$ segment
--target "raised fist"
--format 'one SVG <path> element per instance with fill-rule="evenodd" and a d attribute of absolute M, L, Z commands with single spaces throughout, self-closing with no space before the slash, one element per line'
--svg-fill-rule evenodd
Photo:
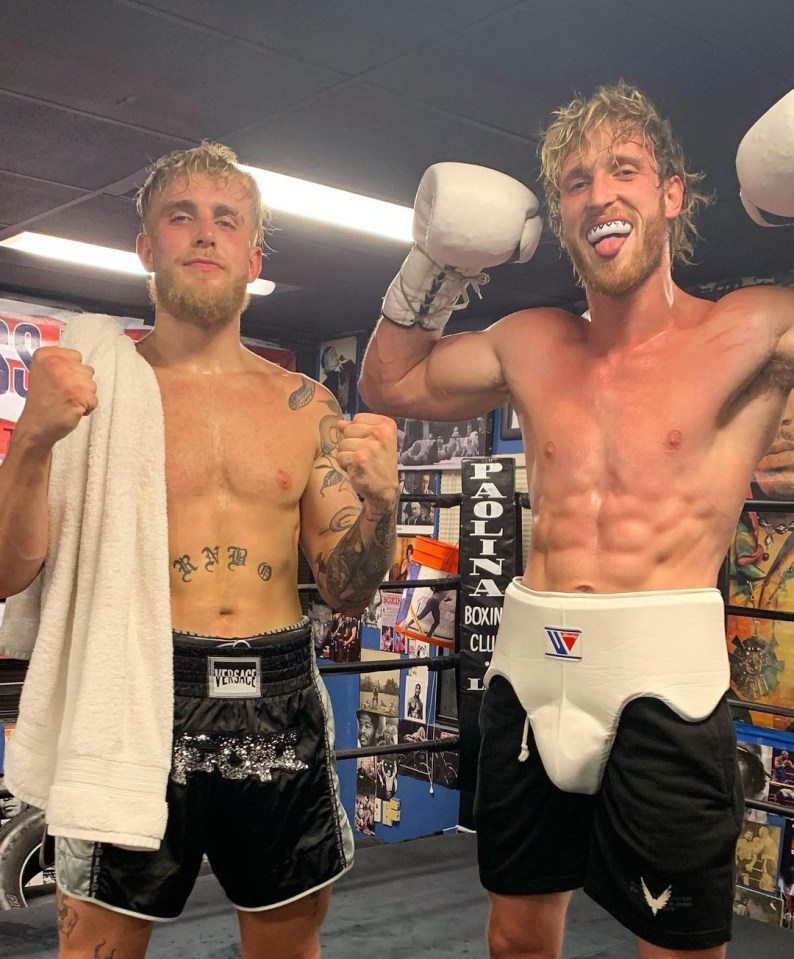
<path fill-rule="evenodd" d="M 33 353 L 29 374 L 29 387 L 26 403 L 14 433 L 25 435 L 41 445 L 50 447 L 75 429 L 83 416 L 90 414 L 97 407 L 97 390 L 92 367 L 83 364 L 81 354 L 75 350 L 58 347 L 41 347 Z"/>

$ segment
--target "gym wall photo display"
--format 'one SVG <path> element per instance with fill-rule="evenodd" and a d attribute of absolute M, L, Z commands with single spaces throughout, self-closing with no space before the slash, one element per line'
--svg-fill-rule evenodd
<path fill-rule="evenodd" d="M 511 403 L 508 402 L 502 405 L 500 412 L 499 435 L 502 440 L 521 440 L 521 435 L 520 426 L 517 414 Z"/>
<path fill-rule="evenodd" d="M 359 410 L 357 387 L 359 358 L 359 345 L 357 336 L 349 336 L 320 343 L 318 357 L 318 381 L 331 391 L 339 403 L 343 416 L 349 420 Z"/>
<path fill-rule="evenodd" d="M 458 422 L 427 421 L 397 416 L 399 464 L 401 470 L 425 470 L 429 467 L 439 470 L 459 470 L 463 458 L 488 455 L 491 451 L 492 427 L 493 413 Z"/>

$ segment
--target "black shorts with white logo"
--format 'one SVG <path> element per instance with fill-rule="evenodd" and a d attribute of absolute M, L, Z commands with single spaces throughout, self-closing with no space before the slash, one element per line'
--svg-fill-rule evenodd
<path fill-rule="evenodd" d="M 179 916 L 198 875 L 204 854 L 233 905 L 244 910 L 263 910 L 286 904 L 334 881 L 352 865 L 354 839 L 340 800 L 333 753 L 333 720 L 328 697 L 315 666 L 308 624 L 240 640 L 215 639 L 174 632 L 175 717 L 172 768 L 167 789 L 168 817 L 164 840 L 156 852 L 130 850 L 109 844 L 56 838 L 56 873 L 59 886 L 74 898 L 90 900 L 112 909 L 152 919 L 169 919 Z"/>
<path fill-rule="evenodd" d="M 566 891 L 580 887 L 635 935 L 665 949 L 704 949 L 730 940 L 734 883 L 734 855 L 743 815 L 743 790 L 737 761 L 735 732 L 727 706 L 723 701 L 706 720 L 687 723 L 657 698 L 632 700 L 624 709 L 599 792 L 595 796 L 562 792 L 547 777 L 530 732 L 528 761 L 518 762 L 525 713 L 507 679 L 495 677 L 485 692 L 480 717 L 482 740 L 475 809 L 481 881 L 487 890 L 500 895 L 523 895 Z"/>

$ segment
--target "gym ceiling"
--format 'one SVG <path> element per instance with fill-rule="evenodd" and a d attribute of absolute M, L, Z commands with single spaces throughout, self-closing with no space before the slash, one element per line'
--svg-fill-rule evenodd
<path fill-rule="evenodd" d="M 685 289 L 715 291 L 725 281 L 790 277 L 794 268 L 794 232 L 754 226 L 739 204 L 734 165 L 735 150 L 746 129 L 794 84 L 794 2 L 787 0 L 322 0 L 2 0 L 0 27 L 0 239 L 26 229 L 132 251 L 138 225 L 131 198 L 150 160 L 210 137 L 230 145 L 246 163 L 410 206 L 424 168 L 441 159 L 489 165 L 535 186 L 537 136 L 552 110 L 574 94 L 621 77 L 642 87 L 672 120 L 691 166 L 705 171 L 717 202 L 701 215 L 696 265 L 677 272 Z M 271 254 L 261 274 L 278 284 L 273 295 L 255 298 L 243 321 L 246 335 L 304 344 L 348 332 L 371 329 L 384 291 L 408 247 L 277 213 Z M 0 247 L 0 294 L 119 314 L 151 317 L 143 279 L 60 264 Z M 532 263 L 501 267 L 463 318 L 464 325 L 479 325 L 520 307 L 553 304 L 575 308 L 582 298 L 548 228 Z"/>

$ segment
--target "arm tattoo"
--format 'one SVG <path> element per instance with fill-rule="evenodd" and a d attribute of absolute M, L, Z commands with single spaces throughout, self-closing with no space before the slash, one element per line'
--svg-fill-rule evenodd
<path fill-rule="evenodd" d="M 335 397 L 331 397 L 320 401 L 332 411 L 337 419 L 342 417 L 341 407 Z"/>
<path fill-rule="evenodd" d="M 323 532 L 340 532 L 351 527 L 361 513 L 361 508 L 352 505 L 343 508 L 336 513 L 331 520 L 329 528 Z"/>
<path fill-rule="evenodd" d="M 326 472 L 322 482 L 320 493 L 324 496 L 327 489 L 334 486 L 339 486 L 340 491 L 345 490 L 355 492 L 347 477 L 339 469 L 334 461 L 329 458 L 313 468 L 317 470 L 325 470 Z"/>
<path fill-rule="evenodd" d="M 320 439 L 320 448 L 322 456 L 330 456 L 338 448 L 339 442 L 339 432 L 337 424 L 339 417 L 338 415 L 324 415 L 320 421 L 319 427 Z"/>
<path fill-rule="evenodd" d="M 328 591 L 338 598 L 344 607 L 354 608 L 367 605 L 386 574 L 393 560 L 396 540 L 395 517 L 398 499 L 394 504 L 386 508 L 378 517 L 370 516 L 370 520 L 376 520 L 372 540 L 365 544 L 360 528 L 361 516 L 350 528 L 348 532 L 336 545 L 326 557 L 321 552 L 316 558 L 317 572 L 325 576 Z"/>
<path fill-rule="evenodd" d="M 314 396 L 316 388 L 315 383 L 302 376 L 302 385 L 291 394 L 288 399 L 289 408 L 292 410 L 297 410 L 306 406 L 310 403 Z"/>

